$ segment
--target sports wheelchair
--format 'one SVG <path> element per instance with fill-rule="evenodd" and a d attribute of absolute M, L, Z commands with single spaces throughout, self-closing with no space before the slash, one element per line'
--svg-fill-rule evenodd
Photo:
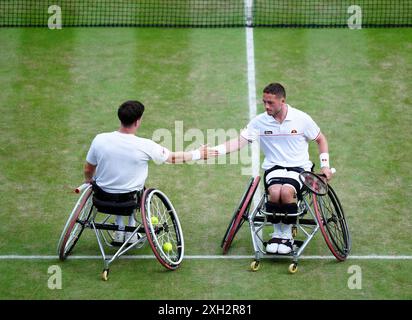
<path fill-rule="evenodd" d="M 260 269 L 260 262 L 263 255 L 284 256 L 291 256 L 293 262 L 289 266 L 288 271 L 293 274 L 298 271 L 298 260 L 306 247 L 316 234 L 320 230 L 329 249 L 338 261 L 345 261 L 351 249 L 351 240 L 348 227 L 341 204 L 333 188 L 321 176 L 309 171 L 302 171 L 299 176 L 303 184 L 302 191 L 297 200 L 297 210 L 296 214 L 281 212 L 274 213 L 265 211 L 268 195 L 267 193 L 263 194 L 255 208 L 251 211 L 251 203 L 260 182 L 260 176 L 251 178 L 239 203 L 235 210 L 229 225 L 222 240 L 221 245 L 224 254 L 227 253 L 235 236 L 245 221 L 249 222 L 255 256 L 254 260 L 250 265 L 252 272 Z M 265 249 L 269 239 L 264 235 L 266 226 L 273 225 L 274 217 L 292 217 L 296 217 L 296 223 L 292 225 L 292 235 L 294 239 L 293 251 L 285 255 L 267 253 Z M 303 239 L 296 239 L 299 230 L 303 235 Z"/>
<path fill-rule="evenodd" d="M 96 189 L 90 184 L 83 184 L 75 190 L 80 196 L 71 213 L 62 232 L 58 245 L 59 260 L 63 261 L 70 255 L 83 232 L 87 228 L 92 229 L 95 233 L 104 263 L 104 268 L 102 274 L 102 279 L 107 282 L 109 273 L 109 266 L 113 261 L 133 248 L 140 248 L 148 242 L 156 258 L 166 269 L 173 270 L 177 269 L 182 261 L 184 254 L 184 241 L 181 226 L 176 211 L 167 196 L 159 190 L 152 188 L 140 192 L 136 192 L 133 200 L 125 201 L 102 201 L 96 197 Z M 114 247 L 114 231 L 122 231 L 130 233 L 112 257 L 105 255 L 104 244 L 109 247 Z M 127 216 L 134 215 L 136 222 L 136 227 L 127 226 L 121 227 L 112 221 L 111 217 L 116 215 Z M 132 239 L 137 237 L 137 241 L 128 243 Z"/>

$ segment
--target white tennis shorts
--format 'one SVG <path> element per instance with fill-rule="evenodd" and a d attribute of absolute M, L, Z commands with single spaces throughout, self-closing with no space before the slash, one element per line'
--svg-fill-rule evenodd
<path fill-rule="evenodd" d="M 285 169 L 276 169 L 278 170 L 271 171 L 266 177 L 266 183 L 270 183 L 268 182 L 273 178 L 290 178 L 296 180 L 299 184 L 301 189 L 303 186 L 303 185 L 299 178 L 299 173 L 294 171 L 289 171 Z M 287 185 L 293 188 L 297 194 L 297 190 L 296 189 L 293 185 L 286 183 L 283 185 Z"/>

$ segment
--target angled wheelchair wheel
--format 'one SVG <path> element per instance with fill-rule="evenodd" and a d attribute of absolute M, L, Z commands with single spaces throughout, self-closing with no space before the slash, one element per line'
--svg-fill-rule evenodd
<path fill-rule="evenodd" d="M 61 234 L 58 246 L 58 251 L 59 259 L 63 261 L 71 252 L 75 246 L 81 235 L 85 227 L 85 224 L 88 220 L 92 211 L 93 206 L 92 199 L 92 189 L 91 184 L 83 191 L 78 200 L 71 213 Z"/>
<path fill-rule="evenodd" d="M 251 178 L 239 203 L 235 210 L 225 234 L 221 243 L 221 247 L 223 248 L 223 254 L 227 253 L 235 236 L 243 224 L 248 218 L 249 212 L 253 197 L 256 191 L 260 181 L 260 177 L 256 176 Z"/>
<path fill-rule="evenodd" d="M 349 254 L 351 247 L 351 240 L 347 224 L 341 204 L 335 192 L 331 186 L 329 186 L 327 195 L 321 196 L 313 194 L 313 205 L 320 229 L 328 247 L 337 260 L 344 261 Z"/>
<path fill-rule="evenodd" d="M 153 189 L 146 189 L 142 198 L 141 211 L 143 223 L 149 244 L 157 260 L 166 268 L 170 270 L 176 270 L 182 261 L 184 254 L 184 241 L 181 226 L 176 212 L 172 204 L 166 195 L 161 190 Z"/>

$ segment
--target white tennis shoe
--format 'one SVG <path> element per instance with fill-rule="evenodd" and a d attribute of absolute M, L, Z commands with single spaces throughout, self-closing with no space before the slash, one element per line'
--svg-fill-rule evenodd
<path fill-rule="evenodd" d="M 114 233 L 113 242 L 116 243 L 123 243 L 124 241 L 124 237 L 125 235 L 123 231 L 115 231 Z"/>
<path fill-rule="evenodd" d="M 274 237 L 269 240 L 266 246 L 266 252 L 269 253 L 274 254 L 278 252 L 278 250 L 279 244 L 282 239 Z"/>
<path fill-rule="evenodd" d="M 137 233 L 135 233 L 128 242 L 130 244 L 136 243 L 138 241 L 138 237 Z M 132 232 L 126 232 L 125 241 L 132 235 Z"/>
<path fill-rule="evenodd" d="M 280 254 L 288 254 L 292 251 L 293 247 L 293 239 L 281 239 L 280 243 L 279 243 L 277 252 Z"/>

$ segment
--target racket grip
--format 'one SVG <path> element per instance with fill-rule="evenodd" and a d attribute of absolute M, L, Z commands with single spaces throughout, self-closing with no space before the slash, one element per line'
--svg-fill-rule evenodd
<path fill-rule="evenodd" d="M 81 185 L 74 190 L 74 192 L 78 194 L 79 193 L 85 190 L 90 184 L 89 183 L 85 183 Z"/>

